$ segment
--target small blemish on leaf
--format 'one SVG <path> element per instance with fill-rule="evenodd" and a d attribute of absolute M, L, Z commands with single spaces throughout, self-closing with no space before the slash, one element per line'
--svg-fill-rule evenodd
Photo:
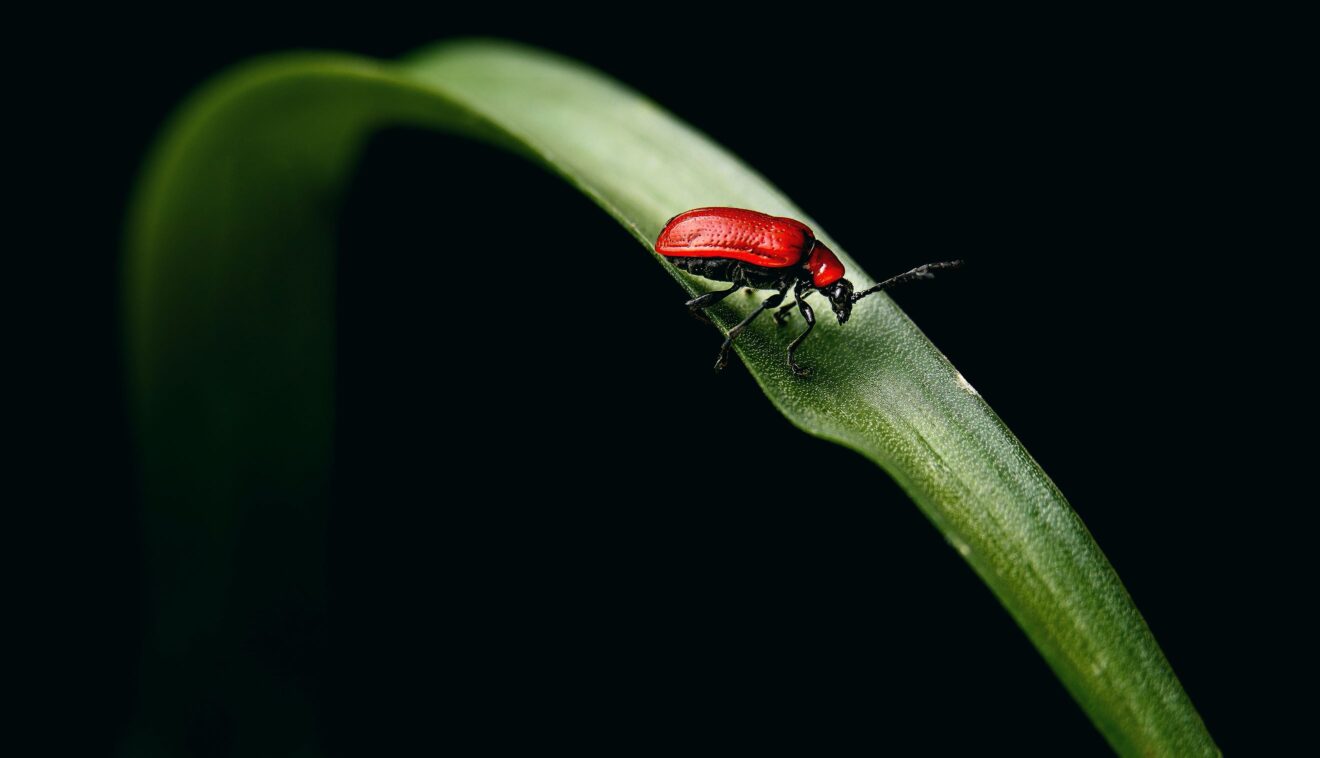
<path fill-rule="evenodd" d="M 972 553 L 970 546 L 965 542 L 952 534 L 946 534 L 946 538 L 950 544 L 954 547 L 957 552 L 964 557 L 968 557 Z"/>
<path fill-rule="evenodd" d="M 964 389 L 970 393 L 979 397 L 979 393 L 966 379 L 960 372 L 955 371 L 957 383 Z"/>

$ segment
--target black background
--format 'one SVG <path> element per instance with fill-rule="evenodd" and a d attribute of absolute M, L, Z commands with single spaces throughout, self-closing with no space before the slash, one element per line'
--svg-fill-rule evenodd
<path fill-rule="evenodd" d="M 714 13 L 620 17 L 605 28 L 567 11 L 529 15 L 232 16 L 172 22 L 155 17 L 86 19 L 88 34 L 50 76 L 82 83 L 75 102 L 47 102 L 50 166 L 39 194 L 66 216 L 50 341 L 36 353 L 58 397 L 34 448 L 58 463 L 38 498 L 62 527 L 38 573 L 37 633 L 55 647 L 36 705 L 79 727 L 51 733 L 102 753 L 128 733 L 151 607 L 141 546 L 116 318 L 119 222 L 137 165 L 166 115 L 198 83 L 252 54 L 296 48 L 337 49 L 390 58 L 440 38 L 469 34 L 508 36 L 576 56 L 631 84 L 731 149 L 787 192 L 876 277 L 951 255 L 969 259 L 967 271 L 896 294 L 896 299 L 983 394 L 1068 496 L 1116 567 L 1219 744 L 1230 753 L 1287 745 L 1300 707 L 1287 685 L 1298 678 L 1303 547 L 1289 544 L 1290 525 L 1313 504 L 1294 483 L 1305 451 L 1291 440 L 1309 410 L 1302 315 L 1302 247 L 1278 230 L 1299 204 L 1287 200 L 1286 101 L 1269 85 L 1288 57 L 1230 19 L 868 18 L 802 19 Z M 493 747 L 514 740 L 565 746 L 876 749 L 914 743 L 933 753 L 1001 749 L 1020 754 L 1105 754 L 1104 743 L 990 593 L 883 473 L 855 454 L 798 433 L 771 408 L 740 364 L 711 375 L 718 334 L 686 317 L 682 293 L 623 230 L 557 179 L 500 152 L 429 133 L 391 128 L 371 141 L 342 213 L 337 474 L 329 508 L 330 606 L 283 661 L 316 708 L 316 744 L 337 755 L 415 744 L 439 750 L 479 736 Z M 525 265 L 526 276 L 456 289 L 451 253 Z M 198 753 L 223 752 L 233 737 L 223 715 L 194 729 Z M 759 119 L 754 103 L 785 98 L 815 103 L 803 119 Z M 582 269 L 627 295 L 605 305 L 573 282 Z M 486 329 L 458 322 L 453 311 L 479 305 Z M 805 484 L 838 483 L 857 494 L 841 500 Z M 549 229 L 573 229 L 573 243 L 546 242 Z"/>

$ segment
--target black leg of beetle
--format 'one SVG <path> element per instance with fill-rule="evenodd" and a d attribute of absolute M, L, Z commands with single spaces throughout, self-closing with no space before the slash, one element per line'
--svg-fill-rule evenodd
<path fill-rule="evenodd" d="M 736 283 L 729 289 L 707 293 L 690 300 L 685 303 L 694 317 L 708 324 L 712 323 L 703 310 L 714 305 L 741 289 L 741 284 Z"/>
<path fill-rule="evenodd" d="M 890 278 L 854 295 L 851 300 L 855 302 L 869 295 L 913 281 L 934 279 L 934 271 L 960 268 L 963 264 L 962 260 L 955 261 L 941 262 L 926 264 Z"/>
<path fill-rule="evenodd" d="M 798 348 L 814 328 L 815 324 L 814 310 L 806 303 L 804 294 L 800 292 L 797 295 L 796 303 L 808 327 L 796 338 L 790 344 L 787 349 L 788 363 L 794 374 L 798 376 L 808 376 L 810 371 L 799 366 L 795 359 L 795 353 Z"/>
<path fill-rule="evenodd" d="M 785 296 L 785 291 L 781 291 L 771 296 L 761 303 L 755 310 L 739 323 L 730 329 L 726 338 L 720 348 L 715 367 L 716 372 L 722 370 L 727 364 L 727 354 L 733 342 L 741 332 L 759 316 L 768 309 L 777 307 L 783 300 Z"/>
<path fill-rule="evenodd" d="M 791 311 L 797 305 L 793 302 L 782 305 L 774 314 L 773 317 L 777 325 L 783 326 L 791 316 Z"/>

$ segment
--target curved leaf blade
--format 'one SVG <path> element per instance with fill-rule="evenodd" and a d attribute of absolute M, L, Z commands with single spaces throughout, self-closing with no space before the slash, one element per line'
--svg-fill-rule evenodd
<path fill-rule="evenodd" d="M 149 505 L 159 516 L 148 539 L 156 560 L 173 566 L 178 583 L 217 581 L 207 572 L 232 546 L 232 525 L 260 492 L 267 500 L 296 501 L 325 488 L 332 409 L 334 214 L 362 138 L 384 123 L 428 126 L 491 141 L 545 164 L 596 201 L 648 248 L 667 218 L 691 207 L 728 204 L 796 217 L 821 230 L 774 187 L 721 148 L 634 92 L 572 61 L 504 43 L 475 41 L 438 46 L 395 64 L 337 55 L 299 55 L 266 60 L 236 70 L 200 93 L 168 129 L 144 176 L 130 221 L 125 284 L 131 371 Z M 765 320 L 745 332 L 736 349 L 775 406 L 800 429 L 859 451 L 891 474 L 996 594 L 1115 749 L 1122 754 L 1214 754 L 1217 749 L 1117 575 L 1061 493 L 965 379 L 887 296 L 862 301 L 845 329 L 825 317 L 801 355 L 816 371 L 808 380 L 792 376 L 783 360 L 787 335 Z M 309 518 L 293 513 L 269 527 L 306 543 Z M 872 282 L 828 234 L 821 232 L 861 288 Z M 690 294 L 710 286 L 657 259 Z M 737 303 L 715 315 L 725 330 L 749 308 Z M 316 583 L 319 562 L 308 554 L 300 581 Z"/>

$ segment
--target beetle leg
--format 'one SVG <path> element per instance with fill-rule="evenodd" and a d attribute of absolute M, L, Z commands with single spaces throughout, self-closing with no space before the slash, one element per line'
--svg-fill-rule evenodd
<path fill-rule="evenodd" d="M 727 364 L 727 354 L 733 342 L 741 332 L 766 310 L 777 307 L 783 300 L 786 293 L 784 289 L 764 301 L 748 316 L 729 330 L 728 334 L 720 348 L 715 367 L 716 372 L 722 370 Z"/>
<path fill-rule="evenodd" d="M 707 293 L 690 300 L 685 303 L 694 317 L 708 324 L 712 323 L 703 310 L 716 304 L 740 289 L 741 284 L 735 283 L 730 289 Z"/>
<path fill-rule="evenodd" d="M 795 359 L 795 352 L 801 344 L 814 328 L 815 324 L 814 312 L 805 300 L 803 293 L 799 290 L 796 294 L 796 304 L 807 324 L 807 328 L 796 338 L 791 342 L 787 349 L 788 363 L 794 374 L 798 376 L 809 376 L 810 371 L 799 366 Z"/>
<path fill-rule="evenodd" d="M 794 301 L 783 305 L 774 313 L 773 317 L 777 325 L 782 326 L 791 318 L 791 311 L 797 305 Z"/>

